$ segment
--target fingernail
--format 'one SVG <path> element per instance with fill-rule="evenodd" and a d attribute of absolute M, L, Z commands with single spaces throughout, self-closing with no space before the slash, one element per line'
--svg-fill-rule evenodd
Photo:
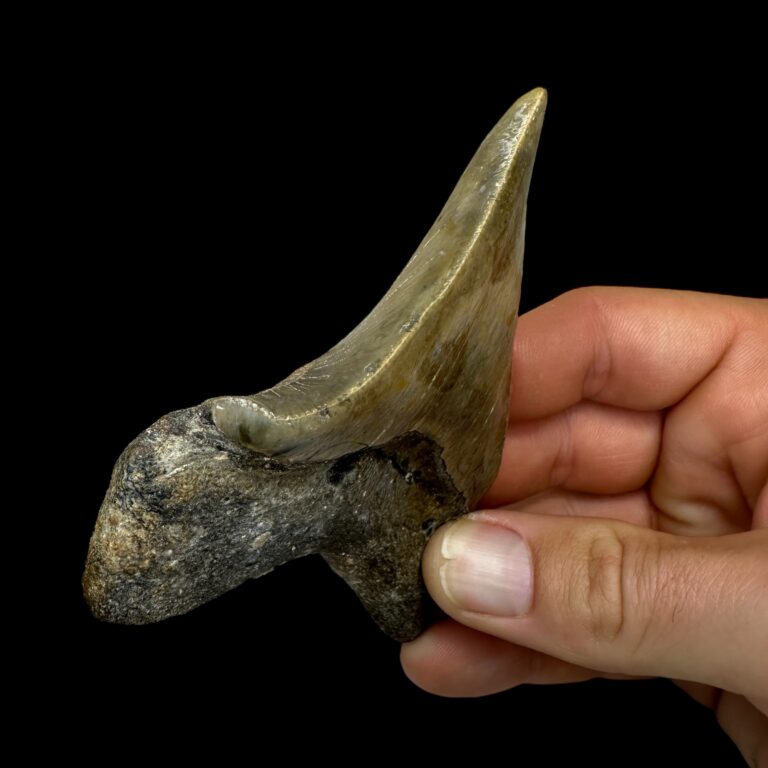
<path fill-rule="evenodd" d="M 529 609 L 532 599 L 532 562 L 528 546 L 518 534 L 504 527 L 472 520 L 460 520 L 447 528 L 441 541 L 441 554 L 444 561 L 439 570 L 442 587 L 449 598 L 461 609 L 499 616 L 516 616 L 524 613 Z"/>

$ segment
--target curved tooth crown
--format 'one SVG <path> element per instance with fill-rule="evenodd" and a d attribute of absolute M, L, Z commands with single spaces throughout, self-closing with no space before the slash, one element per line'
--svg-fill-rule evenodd
<path fill-rule="evenodd" d="M 538 88 L 523 96 L 511 107 L 481 145 L 427 236 L 386 295 L 359 326 L 326 354 L 302 368 L 271 389 L 249 397 L 225 397 L 213 401 L 213 421 L 229 438 L 288 463 L 332 459 L 364 446 L 381 444 L 404 433 L 419 431 L 441 445 L 447 469 L 469 505 L 474 504 L 491 483 L 498 470 L 507 417 L 511 343 L 517 314 L 523 258 L 526 198 L 546 103 L 546 91 Z"/>

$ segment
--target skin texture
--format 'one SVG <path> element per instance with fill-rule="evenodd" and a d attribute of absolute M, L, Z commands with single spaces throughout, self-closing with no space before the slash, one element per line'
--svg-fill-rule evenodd
<path fill-rule="evenodd" d="M 619 288 L 589 288 L 568 293 L 520 318 L 513 356 L 511 408 L 502 464 L 498 477 L 471 517 L 443 527 L 428 544 L 422 565 L 428 589 L 448 618 L 402 648 L 402 662 L 408 677 L 426 690 L 446 696 L 479 696 L 524 683 L 560 683 L 599 677 L 665 676 L 676 680 L 692 697 L 711 707 L 750 765 L 768 766 L 768 464 L 768 305 L 767 301 L 682 292 Z M 532 562 L 532 596 L 516 616 L 467 609 L 466 595 L 441 577 L 460 529 L 478 532 L 502 548 L 523 540 Z"/>

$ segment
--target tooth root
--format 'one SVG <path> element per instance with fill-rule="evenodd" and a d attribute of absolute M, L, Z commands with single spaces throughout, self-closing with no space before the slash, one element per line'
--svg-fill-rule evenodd
<path fill-rule="evenodd" d="M 336 346 L 271 389 L 249 397 L 224 397 L 213 402 L 213 417 L 217 426 L 229 437 L 265 454 L 278 455 L 287 462 L 332 459 L 366 445 L 378 445 L 407 432 L 419 431 L 439 444 L 449 473 L 470 506 L 486 491 L 498 469 L 507 416 L 510 354 L 518 305 L 523 254 L 526 199 L 546 102 L 546 91 L 538 88 L 519 99 L 492 130 L 465 171 L 439 217 L 397 280 L 367 318 Z"/>

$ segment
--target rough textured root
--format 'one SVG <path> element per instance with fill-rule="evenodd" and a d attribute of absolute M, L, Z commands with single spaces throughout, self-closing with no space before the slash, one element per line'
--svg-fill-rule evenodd
<path fill-rule="evenodd" d="M 131 443 L 118 462 L 92 538 L 83 584 L 90 607 L 98 619 L 137 625 L 181 614 L 285 562 L 318 551 L 353 588 L 384 631 L 398 640 L 413 639 L 423 627 L 426 595 L 420 576 L 420 559 L 426 540 L 436 526 L 467 511 L 462 495 L 455 489 L 442 461 L 440 447 L 416 432 L 404 435 L 383 446 L 362 449 L 333 461 L 287 465 L 260 455 L 226 439 L 211 422 L 209 406 L 204 405 L 166 415 Z"/>

